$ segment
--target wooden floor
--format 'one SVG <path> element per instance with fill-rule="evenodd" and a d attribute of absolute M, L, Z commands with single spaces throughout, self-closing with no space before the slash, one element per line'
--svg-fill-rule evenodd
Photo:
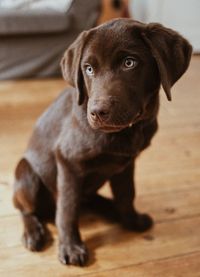
<path fill-rule="evenodd" d="M 102 277 L 107 276 L 148 276 L 164 276 L 168 277 L 175 276 L 200 276 L 200 56 L 194 56 L 188 73 L 173 88 L 173 103 L 168 102 L 161 91 L 161 106 L 159 119 L 160 129 L 149 149 L 142 154 L 137 163 L 136 179 L 137 183 L 137 207 L 142 211 L 149 212 L 155 218 L 155 225 L 152 230 L 143 234 L 136 234 L 124 230 L 118 225 L 109 223 L 104 220 L 93 215 L 89 215 L 81 219 L 81 233 L 90 250 L 91 256 L 89 265 L 84 268 L 78 268 L 71 266 L 62 266 L 57 259 L 57 232 L 55 226 L 48 225 L 53 234 L 54 240 L 51 246 L 42 253 L 31 253 L 23 248 L 20 240 L 22 225 L 17 212 L 12 206 L 11 202 L 13 173 L 14 167 L 24 150 L 33 125 L 37 117 L 65 86 L 62 80 L 53 80 L 6 82 L 0 82 L 0 276 L 88 276 Z M 108 186 L 104 186 L 102 193 L 109 195 Z"/>

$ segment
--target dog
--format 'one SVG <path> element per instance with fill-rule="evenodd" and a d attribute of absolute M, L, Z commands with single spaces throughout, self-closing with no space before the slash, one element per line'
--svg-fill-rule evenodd
<path fill-rule="evenodd" d="M 157 117 L 159 106 L 159 91 L 162 86 L 168 100 L 171 100 L 171 87 L 184 73 L 188 67 L 191 58 L 192 48 L 188 41 L 176 32 L 157 23 L 144 24 L 130 19 L 123 19 L 119 18 L 108 22 L 87 31 L 82 32 L 69 48 L 65 52 L 61 62 L 61 66 L 64 78 L 71 86 L 62 93 L 37 121 L 26 151 L 16 167 L 13 199 L 15 207 L 20 210 L 24 226 L 23 242 L 30 251 L 38 251 L 42 249 L 45 243 L 45 227 L 42 218 L 45 213 L 55 214 L 55 220 L 58 231 L 59 241 L 59 260 L 64 264 L 70 264 L 82 266 L 86 264 L 88 259 L 88 250 L 82 241 L 78 226 L 78 220 L 83 203 L 92 203 L 93 207 L 99 207 L 104 205 L 97 191 L 106 181 L 110 182 L 113 198 L 113 204 L 118 215 L 119 220 L 124 227 L 134 231 L 144 231 L 150 228 L 153 222 L 149 215 L 137 212 L 133 203 L 135 197 L 134 180 L 134 161 L 141 152 L 150 145 L 151 140 L 157 130 Z"/>

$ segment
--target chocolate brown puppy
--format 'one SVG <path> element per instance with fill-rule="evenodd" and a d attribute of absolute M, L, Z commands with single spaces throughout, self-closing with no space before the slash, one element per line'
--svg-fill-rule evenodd
<path fill-rule="evenodd" d="M 84 265 L 88 258 L 88 251 L 81 239 L 78 226 L 79 213 L 83 203 L 92 203 L 101 206 L 104 202 L 97 194 L 97 190 L 108 180 L 113 193 L 113 204 L 118 214 L 120 222 L 127 228 L 136 231 L 144 231 L 152 226 L 152 218 L 146 214 L 141 214 L 136 211 L 133 202 L 135 196 L 134 181 L 134 162 L 137 156 L 149 145 L 157 129 L 157 116 L 159 105 L 159 91 L 161 84 L 169 101 L 171 98 L 170 88 L 181 77 L 188 67 L 190 61 L 192 49 L 188 41 L 174 31 L 159 24 L 144 24 L 128 19 L 116 19 L 81 34 L 65 53 L 61 63 L 64 78 L 71 84 L 72 88 L 66 89 L 44 113 L 37 122 L 26 151 L 16 168 L 14 190 L 14 206 L 20 210 L 24 224 L 23 240 L 26 247 L 33 251 L 38 251 L 44 246 L 45 238 L 43 215 L 47 212 L 56 214 L 56 221 L 59 237 L 59 260 L 65 264 Z"/>

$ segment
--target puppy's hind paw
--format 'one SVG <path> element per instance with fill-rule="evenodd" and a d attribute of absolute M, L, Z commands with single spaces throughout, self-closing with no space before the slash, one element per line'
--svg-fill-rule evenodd
<path fill-rule="evenodd" d="M 153 219 L 147 214 L 142 214 L 136 213 L 138 214 L 134 214 L 131 216 L 125 218 L 127 219 L 123 219 L 122 223 L 123 225 L 126 229 L 138 232 L 143 232 L 149 230 L 153 225 Z"/>

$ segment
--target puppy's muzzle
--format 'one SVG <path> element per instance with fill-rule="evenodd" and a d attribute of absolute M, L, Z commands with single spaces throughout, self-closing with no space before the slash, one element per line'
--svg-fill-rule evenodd
<path fill-rule="evenodd" d="M 94 100 L 90 99 L 88 107 L 88 115 L 87 113 L 89 123 L 93 129 L 100 129 L 106 132 L 110 132 L 119 131 L 125 128 L 130 127 L 137 121 L 141 114 L 142 113 L 138 112 L 135 113 L 131 111 L 131 112 L 124 111 L 120 106 L 120 102 L 111 98 L 104 100 L 99 100 Z"/>

